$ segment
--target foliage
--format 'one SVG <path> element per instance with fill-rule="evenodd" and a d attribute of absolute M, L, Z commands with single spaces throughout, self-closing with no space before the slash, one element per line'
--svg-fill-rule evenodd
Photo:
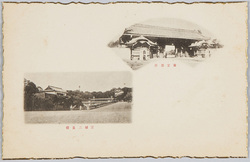
<path fill-rule="evenodd" d="M 24 109 L 27 110 L 31 110 L 33 105 L 33 98 L 34 94 L 38 92 L 39 91 L 36 86 L 33 82 L 29 82 L 24 88 Z"/>
<path fill-rule="evenodd" d="M 126 98 L 125 98 L 128 93 L 130 93 L 132 96 L 132 88 L 125 87 L 121 89 L 124 93 L 123 94 L 116 97 L 116 100 L 119 101 L 126 101 Z M 131 95 L 131 99 L 132 101 L 132 97 Z"/>
<path fill-rule="evenodd" d="M 111 41 L 108 45 L 108 47 L 112 48 L 120 46 L 119 45 L 119 40 L 115 41 Z"/>
<path fill-rule="evenodd" d="M 211 45 L 210 43 L 210 48 L 223 48 L 224 45 L 221 44 L 219 40 L 215 39 L 213 39 Z"/>
<path fill-rule="evenodd" d="M 31 109 L 32 110 L 42 111 L 45 110 L 53 110 L 54 106 L 54 103 L 52 99 L 50 98 L 45 98 L 33 97 L 34 102 L 32 103 L 34 103 Z"/>
<path fill-rule="evenodd" d="M 124 98 L 123 100 L 129 102 L 133 101 L 132 100 L 132 92 L 128 92 Z"/>
<path fill-rule="evenodd" d="M 70 106 L 76 106 L 77 108 L 81 106 L 84 107 L 83 103 L 81 102 L 94 98 L 114 98 L 115 94 L 116 88 L 114 88 L 108 91 L 102 92 L 101 91 L 95 92 L 83 92 L 78 90 L 72 91 L 73 90 L 67 91 L 67 96 L 62 96 L 45 94 L 44 92 L 39 92 L 38 88 L 37 87 L 33 82 L 29 82 L 24 88 L 24 110 L 27 111 L 35 111 L 66 110 L 70 110 Z M 132 88 L 129 88 L 125 87 L 123 88 L 118 88 L 118 89 L 123 91 L 124 93 L 121 95 L 115 98 L 116 101 L 124 101 L 131 102 L 132 100 Z M 44 96 L 39 94 L 44 93 Z"/>

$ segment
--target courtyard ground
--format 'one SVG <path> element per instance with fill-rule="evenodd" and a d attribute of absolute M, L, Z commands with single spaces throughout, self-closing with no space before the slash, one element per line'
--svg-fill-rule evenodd
<path fill-rule="evenodd" d="M 180 61 L 185 64 L 190 65 L 188 66 L 194 67 L 198 64 L 206 60 L 208 58 L 196 57 L 171 57 L 167 58 L 155 58 L 144 61 L 145 60 L 134 60 L 124 59 L 125 62 L 134 70 L 136 70 L 150 63 L 162 61 L 162 62 L 169 61 Z"/>

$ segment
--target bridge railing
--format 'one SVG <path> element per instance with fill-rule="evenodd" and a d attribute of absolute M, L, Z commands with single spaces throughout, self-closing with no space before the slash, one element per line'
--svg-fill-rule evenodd
<path fill-rule="evenodd" d="M 88 110 L 104 106 L 115 102 L 116 101 L 112 98 L 94 98 L 87 101 L 84 101 L 82 102 L 83 104 L 87 109 Z"/>

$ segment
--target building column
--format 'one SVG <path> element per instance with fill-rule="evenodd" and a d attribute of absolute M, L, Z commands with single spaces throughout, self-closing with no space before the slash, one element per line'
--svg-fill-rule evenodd
<path fill-rule="evenodd" d="M 132 45 L 130 48 L 130 60 L 132 60 Z"/>

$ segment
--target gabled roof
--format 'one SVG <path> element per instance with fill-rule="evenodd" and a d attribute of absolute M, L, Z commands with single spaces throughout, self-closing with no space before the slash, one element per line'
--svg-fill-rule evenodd
<path fill-rule="evenodd" d="M 155 43 L 148 39 L 143 36 L 139 36 L 141 37 L 134 38 L 125 44 L 128 46 L 132 46 L 133 47 L 139 44 L 140 45 L 147 44 L 149 46 L 155 46 L 158 44 L 156 43 Z"/>
<path fill-rule="evenodd" d="M 130 27 L 125 29 L 124 35 L 142 36 L 141 35 L 148 37 L 168 38 L 189 39 L 192 40 L 206 40 L 210 39 L 202 35 L 200 31 L 196 30 L 181 29 L 175 28 L 163 27 L 150 25 L 142 24 L 135 24 Z"/>
<path fill-rule="evenodd" d="M 203 40 L 204 41 L 198 41 L 193 43 L 188 47 L 200 47 L 204 44 L 209 44 L 207 42 Z"/>
<path fill-rule="evenodd" d="M 49 86 L 43 91 L 53 91 L 66 93 L 67 91 L 62 89 L 62 88 L 57 87 L 53 86 Z"/>
<path fill-rule="evenodd" d="M 148 39 L 143 36 L 138 37 L 134 38 L 133 39 L 126 43 L 126 45 L 132 45 L 132 46 L 138 43 L 142 43 L 140 44 L 146 43 L 150 46 L 157 45 L 157 44 Z"/>

